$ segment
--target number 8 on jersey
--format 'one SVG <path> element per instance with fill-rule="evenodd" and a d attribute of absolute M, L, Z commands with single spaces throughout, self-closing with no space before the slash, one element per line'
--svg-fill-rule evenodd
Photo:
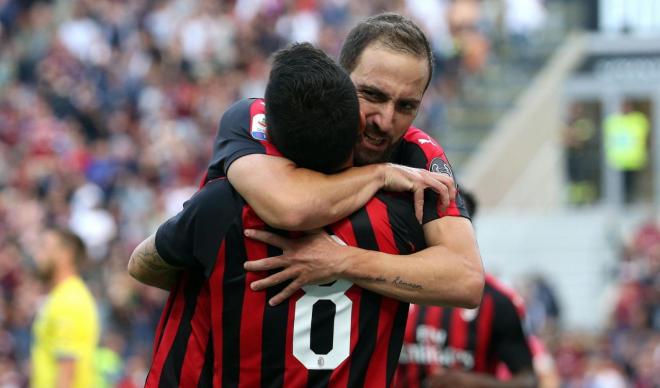
<path fill-rule="evenodd" d="M 341 279 L 327 285 L 311 285 L 303 287 L 305 294 L 295 303 L 295 315 L 293 333 L 293 355 L 308 369 L 333 370 L 349 357 L 350 349 L 352 302 L 344 293 L 354 284 L 346 280 Z M 331 346 L 327 349 L 312 348 L 312 338 L 320 336 L 325 333 L 315 333 L 313 322 L 314 315 L 326 318 L 330 315 L 334 315 Z"/>

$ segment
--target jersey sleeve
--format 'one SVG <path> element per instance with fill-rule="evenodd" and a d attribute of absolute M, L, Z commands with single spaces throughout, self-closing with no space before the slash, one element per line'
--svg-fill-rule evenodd
<path fill-rule="evenodd" d="M 496 299 L 495 311 L 494 330 L 493 337 L 495 341 L 494 351 L 498 359 L 502 361 L 513 374 L 517 373 L 523 370 L 533 370 L 532 355 L 524 331 L 522 321 L 522 311 L 516 307 L 512 301 L 506 297 L 501 296 Z"/>
<path fill-rule="evenodd" d="M 410 128 L 403 138 L 400 151 L 397 156 L 394 162 L 411 167 L 423 169 L 438 173 L 444 173 L 449 175 L 456 179 L 454 175 L 450 164 L 443 149 L 439 143 L 421 130 L 414 128 Z M 423 219 L 424 224 L 446 216 L 460 216 L 470 218 L 463 199 L 460 195 L 460 189 L 455 200 L 452 200 L 446 209 L 442 209 L 438 194 L 428 188 L 425 192 L 425 197 Z"/>
<path fill-rule="evenodd" d="M 202 269 L 207 276 L 213 269 L 219 248 L 227 232 L 240 216 L 242 207 L 242 201 L 226 179 L 216 179 L 208 183 L 189 200 L 184 205 L 183 210 L 160 226 L 156 232 L 155 243 L 158 254 L 168 263 L 174 266 L 181 267 Z"/>
<path fill-rule="evenodd" d="M 228 168 L 234 161 L 243 156 L 253 154 L 266 154 L 267 150 L 263 143 L 267 139 L 265 121 L 265 111 L 263 107 L 263 100 L 245 99 L 232 105 L 223 115 L 220 121 L 217 135 L 214 142 L 212 158 L 208 168 L 207 176 L 208 180 L 226 176 Z"/>

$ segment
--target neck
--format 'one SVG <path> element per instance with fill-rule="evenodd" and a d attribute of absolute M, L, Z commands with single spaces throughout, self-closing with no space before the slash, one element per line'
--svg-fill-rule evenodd
<path fill-rule="evenodd" d="M 55 273 L 53 277 L 51 285 L 53 288 L 60 284 L 69 278 L 73 276 L 78 275 L 77 274 L 74 268 L 68 267 L 60 267 Z"/>

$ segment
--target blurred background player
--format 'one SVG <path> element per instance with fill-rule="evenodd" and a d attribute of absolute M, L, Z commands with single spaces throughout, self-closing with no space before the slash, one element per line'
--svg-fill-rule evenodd
<path fill-rule="evenodd" d="M 411 305 L 409 313 L 403 348 L 397 373 L 395 385 L 400 388 L 439 387 L 536 387 L 537 383 L 529 344 L 523 328 L 524 316 L 524 308 L 522 299 L 491 275 L 487 273 L 483 299 L 479 307 L 471 309 L 416 305 Z M 477 204 L 472 194 L 462 191 L 470 215 L 474 218 L 476 214 Z M 511 373 L 510 377 L 505 381 L 496 378 L 499 363 L 504 363 Z"/>
<path fill-rule="evenodd" d="M 649 121 L 645 114 L 637 110 L 631 101 L 624 101 L 621 108 L 620 112 L 611 115 L 606 119 L 604 127 L 604 137 L 606 158 L 610 166 L 614 169 L 621 172 L 623 176 L 624 198 L 626 203 L 633 203 L 633 195 L 638 192 L 642 170 L 646 167 L 649 159 L 648 150 L 648 140 L 650 128 Z"/>
<path fill-rule="evenodd" d="M 58 387 L 90 388 L 95 386 L 95 376 L 94 358 L 99 336 L 99 323 L 96 304 L 92 295 L 79 275 L 78 269 L 86 257 L 84 244 L 78 236 L 68 230 L 59 228 L 51 228 L 45 232 L 35 259 L 38 274 L 50 291 L 39 312 L 33 325 L 33 334 L 31 386 L 35 388 Z"/>

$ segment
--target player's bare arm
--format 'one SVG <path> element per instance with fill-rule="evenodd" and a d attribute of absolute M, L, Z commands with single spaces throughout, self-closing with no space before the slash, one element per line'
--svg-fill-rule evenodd
<path fill-rule="evenodd" d="M 171 265 L 161 258 L 156 249 L 155 242 L 155 235 L 154 233 L 137 246 L 131 255 L 128 266 L 128 271 L 131 276 L 142 283 L 169 291 L 175 284 L 181 269 Z"/>
<path fill-rule="evenodd" d="M 309 283 L 321 283 L 338 278 L 346 278 L 363 287 L 377 293 L 407 302 L 423 304 L 448 305 L 475 308 L 480 302 L 484 285 L 484 273 L 473 229 L 469 220 L 461 217 L 445 217 L 425 224 L 424 233 L 429 247 L 411 255 L 399 256 L 342 245 L 335 242 L 326 233 L 317 233 L 298 240 L 287 239 L 264 231 L 246 231 L 249 237 L 277 246 L 283 250 L 282 256 L 247 262 L 244 268 L 254 272 L 284 267 L 284 270 L 252 284 L 253 290 L 261 290 L 291 279 L 289 285 L 270 300 L 271 304 L 278 304 L 290 296 L 299 288 Z"/>
<path fill-rule="evenodd" d="M 57 359 L 57 377 L 55 387 L 58 388 L 69 388 L 74 386 L 74 380 L 76 364 L 76 358 L 72 357 L 62 357 Z"/>
<path fill-rule="evenodd" d="M 533 388 L 538 386 L 533 370 L 525 370 L 518 373 L 508 380 L 499 380 L 494 376 L 482 373 L 470 372 L 449 369 L 445 369 L 429 377 L 426 381 L 425 386 L 431 388 L 459 387 L 472 388 Z"/>
<path fill-rule="evenodd" d="M 228 169 L 227 175 L 230 182 L 267 224 L 280 229 L 298 231 L 314 229 L 337 221 L 349 215 L 364 205 L 379 190 L 414 192 L 416 216 L 421 220 L 423 205 L 424 189 L 429 188 L 439 193 L 441 204 L 446 207 L 456 197 L 456 188 L 452 178 L 444 174 L 435 174 L 425 170 L 390 164 L 378 164 L 351 168 L 341 173 L 329 175 L 298 167 L 292 162 L 284 158 L 267 155 L 253 154 L 238 158 Z"/>

